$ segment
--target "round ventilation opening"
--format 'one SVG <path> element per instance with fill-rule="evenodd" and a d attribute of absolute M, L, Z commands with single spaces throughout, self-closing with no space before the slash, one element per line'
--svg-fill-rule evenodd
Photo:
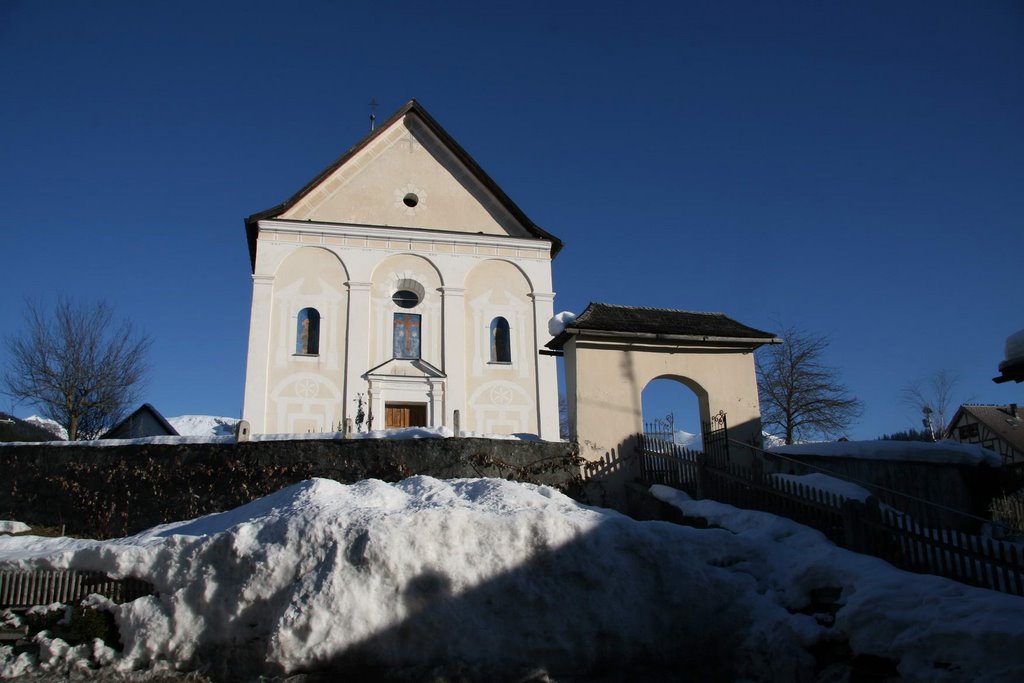
<path fill-rule="evenodd" d="M 406 206 L 411 208 L 417 206 L 419 201 L 419 197 L 414 193 L 409 192 L 403 197 L 403 202 Z"/>
<path fill-rule="evenodd" d="M 392 297 L 394 303 L 401 308 L 413 308 L 419 303 L 420 299 L 419 295 L 415 292 L 408 290 L 398 290 Z"/>

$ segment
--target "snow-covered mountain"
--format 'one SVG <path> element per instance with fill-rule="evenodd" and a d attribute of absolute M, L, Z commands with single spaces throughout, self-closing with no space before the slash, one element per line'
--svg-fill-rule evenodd
<path fill-rule="evenodd" d="M 51 419 L 35 415 L 22 419 L 26 422 L 29 422 L 46 430 L 53 434 L 60 439 L 66 440 L 68 437 L 67 430 L 57 422 Z"/>
<path fill-rule="evenodd" d="M 239 419 L 234 418 L 200 415 L 183 415 L 181 416 L 167 418 L 168 423 L 182 436 L 233 436 Z"/>

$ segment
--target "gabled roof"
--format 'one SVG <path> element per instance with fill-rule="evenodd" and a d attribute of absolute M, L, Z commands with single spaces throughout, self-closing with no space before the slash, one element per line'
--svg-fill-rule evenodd
<path fill-rule="evenodd" d="M 135 422 L 140 418 L 149 417 L 155 421 L 166 433 L 162 435 L 173 436 L 179 435 L 175 428 L 167 422 L 165 418 L 150 403 L 145 403 L 122 420 L 105 433 L 101 438 L 133 438 L 130 434 L 123 437 L 117 435 L 121 430 Z M 161 436 L 157 434 L 146 434 L 141 436 Z"/>
<path fill-rule="evenodd" d="M 392 365 L 407 365 L 412 367 L 421 372 L 423 377 L 434 378 L 438 379 L 447 377 L 445 373 L 431 364 L 421 359 L 404 359 L 392 358 L 368 370 L 364 376 L 386 376 L 390 378 L 400 378 L 404 376 L 400 375 L 390 375 L 385 372 L 385 369 Z M 416 376 L 405 376 L 415 380 Z"/>
<path fill-rule="evenodd" d="M 634 307 L 592 302 L 582 314 L 566 326 L 564 331 L 545 345 L 553 349 L 561 349 L 571 336 L 583 332 L 607 336 L 613 333 L 617 336 L 644 338 L 653 340 L 740 343 L 750 344 L 754 348 L 764 344 L 781 342 L 774 334 L 749 327 L 720 313 L 707 313 L 643 307 Z"/>
<path fill-rule="evenodd" d="M 423 107 L 417 100 L 412 99 L 394 114 L 334 161 L 288 199 L 278 205 L 251 215 L 245 221 L 252 266 L 255 270 L 256 246 L 259 220 L 277 218 L 287 211 L 389 128 L 409 114 L 415 114 L 468 170 L 531 235 L 551 242 L 551 257 L 554 258 L 563 246 L 562 241 L 533 223 L 525 214 L 483 170 L 476 162 L 440 125 Z"/>
<path fill-rule="evenodd" d="M 953 429 L 965 414 L 972 416 L 979 422 L 983 424 L 998 437 L 1011 445 L 1017 450 L 1024 453 L 1024 408 L 1014 404 L 1006 405 L 984 405 L 966 404 L 961 406 L 953 417 L 947 429 L 947 434 L 951 434 Z"/>

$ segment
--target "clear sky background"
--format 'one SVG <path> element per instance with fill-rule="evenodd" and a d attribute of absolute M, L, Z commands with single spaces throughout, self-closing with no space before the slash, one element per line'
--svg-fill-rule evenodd
<path fill-rule="evenodd" d="M 959 376 L 958 401 L 1024 403 L 1022 384 L 992 384 L 1007 336 L 1024 327 L 1024 5 L 1016 1 L 956 2 L 403 3 L 385 2 L 0 2 L 0 335 L 19 332 L 25 296 L 50 304 L 59 295 L 106 300 L 154 338 L 146 399 L 165 414 L 240 415 L 252 284 L 242 218 L 281 202 L 367 133 L 371 98 L 381 121 L 415 96 L 532 219 L 567 243 L 554 264 L 556 310 L 581 311 L 591 301 L 723 312 L 746 324 L 771 331 L 792 324 L 832 339 L 826 357 L 866 408 L 849 436 L 862 439 L 919 425 L 919 416 L 900 401 L 902 386 L 940 368 Z M 3 398 L 0 409 L 24 416 L 34 411 Z"/>

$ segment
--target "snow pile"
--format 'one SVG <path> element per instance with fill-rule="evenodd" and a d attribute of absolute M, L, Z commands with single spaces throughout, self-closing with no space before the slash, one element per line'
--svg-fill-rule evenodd
<path fill-rule="evenodd" d="M 37 415 L 33 415 L 23 419 L 27 422 L 31 423 L 48 431 L 60 439 L 66 440 L 68 437 L 67 431 L 64 427 L 54 420 Z"/>
<path fill-rule="evenodd" d="M 568 311 L 563 311 L 553 316 L 548 323 L 548 329 L 549 333 L 552 337 L 556 337 L 564 331 L 565 327 L 575 320 L 577 316 L 576 314 Z"/>
<path fill-rule="evenodd" d="M 879 559 L 838 548 L 817 531 L 775 515 L 743 510 L 709 500 L 693 501 L 682 492 L 660 485 L 650 489 L 656 497 L 677 507 L 687 516 L 701 517 L 726 532 L 724 551 L 730 558 L 723 570 L 754 579 L 767 599 L 795 610 L 805 606 L 811 589 L 824 586 L 842 587 L 840 604 L 832 625 L 808 618 L 806 636 L 840 641 L 847 638 L 854 654 L 868 654 L 897 661 L 901 680 L 928 681 L 1024 681 L 1024 662 L 1018 646 L 1024 641 L 1024 599 L 953 582 L 941 577 L 902 572 Z M 848 680 L 827 677 L 825 671 L 817 680 Z M 755 612 L 754 620 L 763 618 Z"/>
<path fill-rule="evenodd" d="M 18 521 L 14 521 L 0 520 L 0 534 L 13 534 L 22 533 L 30 530 L 30 527 L 25 523 Z"/>
<path fill-rule="evenodd" d="M 1020 330 L 1007 338 L 1005 345 L 1005 357 L 1006 361 L 1015 361 L 1024 360 L 1024 330 Z"/>
<path fill-rule="evenodd" d="M 204 415 L 184 415 L 176 417 L 167 417 L 167 422 L 182 436 L 234 436 L 239 419 Z"/>
<path fill-rule="evenodd" d="M 966 444 L 951 440 L 935 442 L 874 440 L 870 441 L 827 442 L 774 446 L 766 449 L 770 452 L 782 455 L 800 455 L 896 461 L 998 466 L 1002 465 L 1002 458 L 995 452 L 975 444 Z"/>
<path fill-rule="evenodd" d="M 114 608 L 125 649 L 116 666 L 122 670 L 165 663 L 179 668 L 207 664 L 245 673 L 285 673 L 380 664 L 391 669 L 462 666 L 503 678 L 523 675 L 540 667 L 561 674 L 664 661 L 713 676 L 727 669 L 761 665 L 745 659 L 742 642 L 753 635 L 748 612 L 760 599 L 750 578 L 722 572 L 713 563 L 726 561 L 718 536 L 663 523 L 640 524 L 616 513 L 583 507 L 553 489 L 492 479 L 443 481 L 417 476 L 393 485 L 370 479 L 348 487 L 323 478 L 307 481 L 232 511 L 150 530 L 137 536 L 105 543 L 84 540 L 27 538 L 0 539 L 0 559 L 9 564 L 85 568 L 152 581 L 160 594 Z M 769 604 L 764 622 L 756 625 L 756 640 L 771 639 L 780 670 L 793 672 L 804 657 L 785 624 L 786 612 Z"/>
<path fill-rule="evenodd" d="M 47 566 L 97 570 L 151 581 L 159 594 L 113 607 L 124 645 L 123 654 L 68 647 L 55 640 L 41 643 L 39 662 L 0 647 L 0 677 L 47 666 L 52 671 L 71 671 L 86 659 L 118 669 L 207 666 L 234 679 L 322 670 L 370 679 L 379 666 L 417 680 L 441 674 L 461 678 L 513 679 L 545 669 L 553 678 L 671 677 L 675 673 L 692 680 L 810 680 L 816 663 L 806 648 L 825 639 L 848 640 L 854 652 L 894 658 L 906 678 L 914 680 L 1007 680 L 1024 677 L 1024 664 L 1015 645 L 1024 640 L 1024 600 L 894 569 L 885 563 L 838 549 L 813 530 L 776 517 L 688 499 L 676 491 L 656 487 L 657 496 L 722 528 L 698 529 L 657 522 L 638 522 L 610 511 L 584 507 L 552 489 L 492 479 L 440 480 L 418 476 L 393 485 L 370 479 L 350 486 L 323 479 L 309 480 L 239 508 L 108 542 L 30 537 L 0 537 L 0 562 L 20 567 Z M 807 612 L 813 590 L 830 587 L 843 588 L 835 624 Z"/>

